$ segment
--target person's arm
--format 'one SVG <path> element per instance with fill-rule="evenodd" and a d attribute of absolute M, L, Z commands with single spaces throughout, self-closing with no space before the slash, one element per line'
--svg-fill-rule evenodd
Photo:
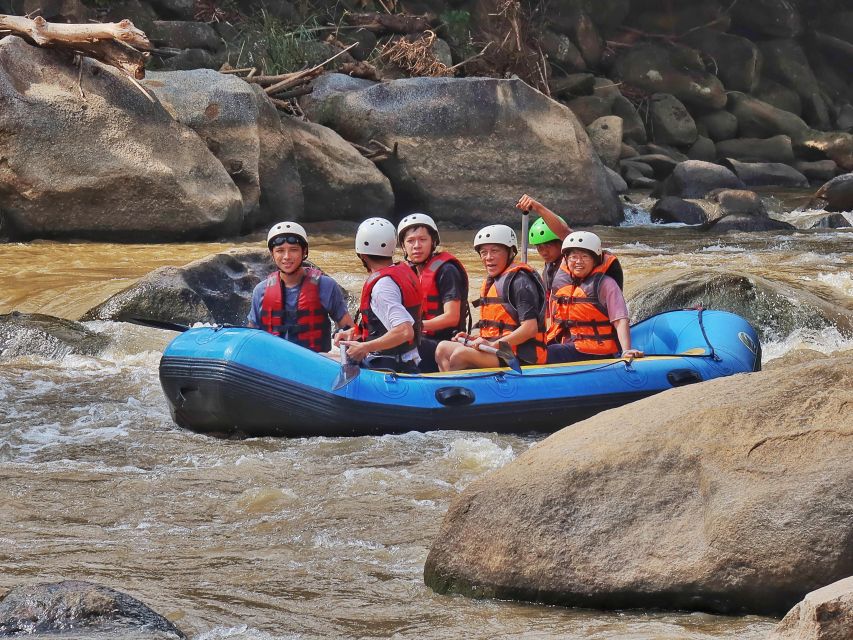
<path fill-rule="evenodd" d="M 629 323 L 628 318 L 622 318 L 612 322 L 618 336 L 619 342 L 622 347 L 622 357 L 641 357 L 645 354 L 640 350 L 631 348 L 631 341 Z"/>
<path fill-rule="evenodd" d="M 423 321 L 423 328 L 430 331 L 437 331 L 447 328 L 455 328 L 459 326 L 462 310 L 462 300 L 467 298 L 467 289 L 464 283 L 464 279 L 455 263 L 449 262 L 441 266 L 436 275 L 436 283 L 442 304 L 442 313 L 433 318 Z"/>
<path fill-rule="evenodd" d="M 568 224 L 562 220 L 552 211 L 525 193 L 519 200 L 516 207 L 523 211 L 532 210 L 542 217 L 548 227 L 560 240 L 564 240 L 572 231 Z"/>
<path fill-rule="evenodd" d="M 371 293 L 371 309 L 388 331 L 378 338 L 362 342 L 348 341 L 339 341 L 348 347 L 348 355 L 352 360 L 360 361 L 370 353 L 393 348 L 410 341 L 414 338 L 414 320 L 402 304 L 402 296 L 399 288 L 390 277 L 380 279 L 375 285 Z"/>
<path fill-rule="evenodd" d="M 461 300 L 454 300 L 443 303 L 443 313 L 433 318 L 423 321 L 423 328 L 430 331 L 438 331 L 442 329 L 458 327 L 461 309 Z"/>
<path fill-rule="evenodd" d="M 518 328 L 517 328 L 509 334 L 502 337 L 490 340 L 479 338 L 473 341 L 473 345 L 483 343 L 497 347 L 497 342 L 504 342 L 512 346 L 517 346 L 535 337 L 538 331 L 538 323 L 537 319 L 529 319 L 521 322 Z"/>
<path fill-rule="evenodd" d="M 607 276 L 602 279 L 599 289 L 599 297 L 617 334 L 623 357 L 641 357 L 645 354 L 641 351 L 636 349 L 632 349 L 630 332 L 629 315 L 624 297 L 615 280 Z"/>
<path fill-rule="evenodd" d="M 410 341 L 414 338 L 414 331 L 413 324 L 409 323 L 404 323 L 394 327 L 383 335 L 375 339 L 364 342 L 348 341 L 341 341 L 341 343 L 347 346 L 347 357 L 355 361 L 360 361 L 365 358 L 368 354 L 393 348 Z"/>
<path fill-rule="evenodd" d="M 266 284 L 266 280 L 262 280 L 255 288 L 253 291 L 252 298 L 249 311 L 247 316 L 246 325 L 249 328 L 260 328 L 260 320 L 261 304 Z"/>

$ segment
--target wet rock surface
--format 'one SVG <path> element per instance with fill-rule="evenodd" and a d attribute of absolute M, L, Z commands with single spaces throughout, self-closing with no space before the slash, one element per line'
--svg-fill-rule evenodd
<path fill-rule="evenodd" d="M 35 356 L 52 359 L 58 359 L 70 354 L 87 355 L 97 355 L 112 344 L 110 339 L 85 327 L 81 323 L 41 314 L 14 312 L 0 316 L 0 358 L 6 359 L 23 356 Z"/>
<path fill-rule="evenodd" d="M 809 593 L 787 613 L 774 632 L 769 636 L 767 640 L 841 640 L 850 636 L 853 625 L 853 577 L 848 577 Z"/>

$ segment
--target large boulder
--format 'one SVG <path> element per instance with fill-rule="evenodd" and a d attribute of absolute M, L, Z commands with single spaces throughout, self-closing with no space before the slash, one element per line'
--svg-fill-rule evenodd
<path fill-rule="evenodd" d="M 84 57 L 81 84 L 86 98 L 81 97 L 78 82 L 79 69 L 66 55 L 29 45 L 17 37 L 7 37 L 0 41 L 0 132 L 0 192 L 2 196 L 1 224 L 13 238 L 66 237 L 143 241 L 188 239 L 232 235 L 240 231 L 242 212 L 240 193 L 226 171 L 193 130 L 175 121 L 160 104 L 152 101 L 115 69 Z"/>
<path fill-rule="evenodd" d="M 697 53 L 684 47 L 667 47 L 653 43 L 642 43 L 628 48 L 618 56 L 614 64 L 614 75 L 626 85 L 645 94 L 666 93 L 673 95 L 689 107 L 696 107 L 702 109 L 720 109 L 726 105 L 726 95 L 724 87 L 717 77 L 707 72 Z"/>
<path fill-rule="evenodd" d="M 828 159 L 834 161 L 843 171 L 853 171 L 853 134 L 839 131 L 831 132 L 822 132 L 810 130 L 795 141 L 794 148 L 798 156 L 810 160 L 817 160 Z"/>
<path fill-rule="evenodd" d="M 622 149 L 623 125 L 622 119 L 616 116 L 605 116 L 596 120 L 589 125 L 586 130 L 593 148 L 605 166 L 611 168 L 616 168 Z"/>
<path fill-rule="evenodd" d="M 605 609 L 659 608 L 780 615 L 809 591 L 853 573 L 853 556 L 850 552 L 850 496 L 853 491 L 853 422 L 841 419 L 853 403 L 853 355 L 841 355 L 783 368 L 723 378 L 674 389 L 598 415 L 548 437 L 504 467 L 469 485 L 451 504 L 423 568 L 425 583 L 436 591 Z"/>
<path fill-rule="evenodd" d="M 294 156 L 293 142 L 288 132 L 283 129 L 277 111 L 259 86 L 250 84 L 235 76 L 206 69 L 197 69 L 191 71 L 149 72 L 143 82 L 157 97 L 169 113 L 179 122 L 193 129 L 221 163 L 241 192 L 243 201 L 244 229 L 266 226 L 282 219 L 301 219 L 303 215 L 303 194 Z"/>
<path fill-rule="evenodd" d="M 126 289 L 112 296 L 83 315 L 81 320 L 126 320 L 132 318 L 143 318 L 185 324 L 199 322 L 244 325 L 251 303 L 251 294 L 256 284 L 276 269 L 266 249 L 234 249 L 200 259 L 181 267 L 166 266 L 156 269 Z"/>
<path fill-rule="evenodd" d="M 824 130 L 830 127 L 831 123 L 827 104 L 820 91 L 819 84 L 801 46 L 797 41 L 789 39 L 778 39 L 758 43 L 764 58 L 764 71 L 769 77 L 778 81 L 799 94 L 803 105 L 803 119 L 817 129 Z"/>
<path fill-rule="evenodd" d="M 728 111 L 723 110 L 719 110 L 697 117 L 696 122 L 700 135 L 705 135 L 715 142 L 736 138 L 738 130 L 738 120 L 736 116 Z"/>
<path fill-rule="evenodd" d="M 834 178 L 838 172 L 838 168 L 835 162 L 831 160 L 819 160 L 817 161 L 798 161 L 794 163 L 794 168 L 805 176 L 810 182 L 814 182 L 821 184 Z"/>
<path fill-rule="evenodd" d="M 649 130 L 654 141 L 659 144 L 681 146 L 685 147 L 691 145 L 696 141 L 698 133 L 695 122 L 683 104 L 674 95 L 659 93 L 651 96 L 648 107 L 649 121 Z"/>
<path fill-rule="evenodd" d="M 799 117 L 802 113 L 802 100 L 797 92 L 775 81 L 765 77 L 762 77 L 756 89 L 750 94 L 755 98 L 782 110 L 790 113 Z"/>
<path fill-rule="evenodd" d="M 794 38 L 802 32 L 802 21 L 798 8 L 797 3 L 792 0 L 751 0 L 747 2 L 736 2 L 732 7 L 732 28 L 742 33 L 753 39 L 765 39 L 769 37 L 782 38 Z"/>
<path fill-rule="evenodd" d="M 739 136 L 746 138 L 768 138 L 782 134 L 794 139 L 803 134 L 809 129 L 808 125 L 800 118 L 794 114 L 742 93 L 733 92 L 729 94 L 727 108 L 737 119 Z"/>
<path fill-rule="evenodd" d="M 558 209 L 578 212 L 573 220 L 580 224 L 614 224 L 624 219 L 621 206 L 583 128 L 568 108 L 550 99 L 519 80 L 498 80 L 490 78 L 413 78 L 353 89 L 328 90 L 322 85 L 346 86 L 328 73 L 316 81 L 321 86 L 303 106 L 311 120 L 332 128 L 347 140 L 364 146 L 374 139 L 397 152 L 378 166 L 389 177 L 397 199 L 397 210 L 424 209 L 440 220 L 470 225 L 475 223 L 518 222 L 511 206 L 521 192 L 534 191 Z"/>
<path fill-rule="evenodd" d="M 167 21 L 155 20 L 148 35 L 153 44 L 182 49 L 205 49 L 211 51 L 216 51 L 224 46 L 222 40 L 211 25 L 203 22 L 189 21 Z"/>
<path fill-rule="evenodd" d="M 791 166 L 781 163 L 745 163 L 729 158 L 723 161 L 747 187 L 772 186 L 798 188 L 806 188 L 810 185 L 808 179 L 802 174 Z"/>
<path fill-rule="evenodd" d="M 389 179 L 377 169 L 375 164 L 360 154 L 351 144 L 327 127 L 294 119 L 287 119 L 283 124 L 284 129 L 291 135 L 294 145 L 296 162 L 301 180 L 304 199 L 304 219 L 308 221 L 321 221 L 331 219 L 348 219 L 360 221 L 369 216 L 389 217 L 394 209 L 394 196 Z"/>
<path fill-rule="evenodd" d="M 696 225 L 706 223 L 706 216 L 704 210 L 696 204 L 674 196 L 667 196 L 657 201 L 650 211 L 650 215 L 652 222 L 661 223 L 681 223 L 689 225 Z"/>
<path fill-rule="evenodd" d="M 94 356 L 99 354 L 111 344 L 110 339 L 104 335 L 92 331 L 78 322 L 40 314 L 13 312 L 9 314 L 0 315 L 0 358 L 7 359 L 22 356 L 35 356 L 52 359 L 60 359 L 69 354 Z"/>
<path fill-rule="evenodd" d="M 62 582 L 37 584 L 17 587 L 13 589 L 0 600 L 0 637 L 36 634 L 40 637 L 61 638 L 66 635 L 76 638 L 100 638 L 131 637 L 138 640 L 181 639 L 187 638 L 173 623 L 138 600 L 124 593 L 104 586 L 82 581 L 67 580 Z"/>
<path fill-rule="evenodd" d="M 843 334 L 853 334 L 853 311 L 838 304 L 837 300 L 821 297 L 807 286 L 794 286 L 747 273 L 749 262 L 740 263 L 736 258 L 727 257 L 725 269 L 683 269 L 649 279 L 630 296 L 629 302 L 633 320 L 638 320 L 666 310 L 695 307 L 700 304 L 707 308 L 726 310 L 744 317 L 756 328 L 762 339 L 779 339 L 803 328 L 817 330 L 836 326 Z M 748 215 L 752 219 L 759 220 L 762 216 Z M 738 271 L 739 266 L 745 271 Z"/>
<path fill-rule="evenodd" d="M 767 139 L 749 138 L 738 138 L 730 140 L 724 140 L 716 143 L 716 151 L 719 159 L 733 158 L 742 162 L 775 162 L 787 164 L 794 164 L 794 153 L 791 139 L 785 135 L 777 135 Z"/>
<path fill-rule="evenodd" d="M 746 186 L 732 171 L 725 167 L 712 163 L 695 160 L 689 160 L 678 164 L 667 179 L 662 183 L 659 196 L 677 196 L 683 198 L 701 198 L 714 189 L 721 188 L 729 188 L 742 189 Z"/>
<path fill-rule="evenodd" d="M 716 233 L 739 232 L 789 231 L 796 230 L 795 226 L 789 223 L 768 217 L 761 217 L 752 215 L 740 214 L 731 214 L 720 218 L 711 226 L 711 230 Z"/>
<path fill-rule="evenodd" d="M 788 612 L 767 640 L 843 640 L 850 637 L 853 626 L 853 577 L 848 577 L 806 594 L 804 598 Z"/>
<path fill-rule="evenodd" d="M 831 211 L 853 211 L 853 173 L 848 173 L 834 178 L 820 187 L 816 193 L 817 197 L 827 200 L 826 210 Z"/>

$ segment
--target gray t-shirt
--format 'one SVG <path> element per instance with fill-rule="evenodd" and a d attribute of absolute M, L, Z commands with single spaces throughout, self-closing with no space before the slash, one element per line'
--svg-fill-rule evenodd
<path fill-rule="evenodd" d="M 372 311 L 387 330 L 391 330 L 395 327 L 405 323 L 414 324 L 414 320 L 402 303 L 402 295 L 400 289 L 392 278 L 386 276 L 378 280 L 371 291 L 370 307 Z M 403 362 L 413 361 L 417 364 L 421 360 L 416 347 L 400 355 Z"/>

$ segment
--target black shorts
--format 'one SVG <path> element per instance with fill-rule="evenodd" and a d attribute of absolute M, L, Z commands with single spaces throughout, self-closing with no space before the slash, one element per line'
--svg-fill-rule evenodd
<path fill-rule="evenodd" d="M 588 360 L 616 358 L 618 354 L 610 354 L 606 355 L 590 354 L 580 352 L 575 348 L 573 344 L 565 343 L 560 344 L 547 345 L 547 357 L 546 364 L 563 363 Z"/>

